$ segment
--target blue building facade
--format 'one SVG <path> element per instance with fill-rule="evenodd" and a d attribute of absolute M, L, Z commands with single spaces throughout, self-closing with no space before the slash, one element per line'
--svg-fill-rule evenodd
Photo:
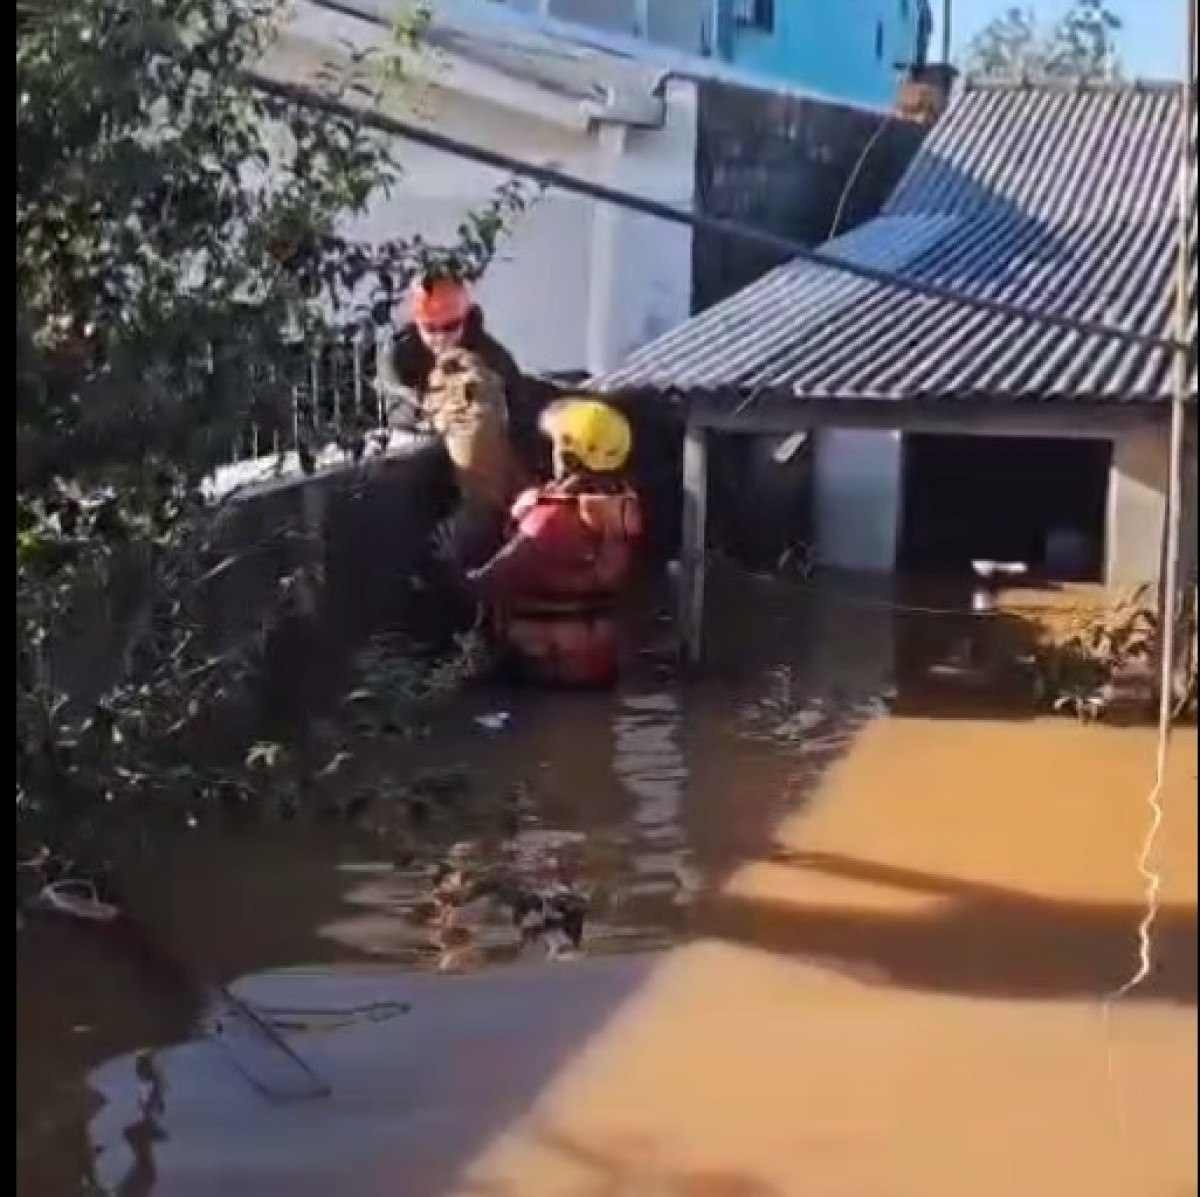
<path fill-rule="evenodd" d="M 932 26 L 930 0 L 491 0 L 495 6 L 612 43 L 624 51 L 653 53 L 654 49 L 716 61 L 762 83 L 775 83 L 849 103 L 891 107 L 907 70 L 925 65 Z"/>
<path fill-rule="evenodd" d="M 746 71 L 817 91 L 832 98 L 889 107 L 907 70 L 925 64 L 932 24 L 929 0 L 717 0 L 716 49 L 719 56 Z"/>

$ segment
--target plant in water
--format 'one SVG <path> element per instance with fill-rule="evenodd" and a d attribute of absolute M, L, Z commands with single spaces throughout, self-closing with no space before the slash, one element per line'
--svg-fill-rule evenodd
<path fill-rule="evenodd" d="M 1084 616 L 1055 636 L 1045 634 L 1035 652 L 1038 692 L 1054 711 L 1069 713 L 1086 722 L 1101 719 L 1111 706 L 1121 677 L 1135 670 L 1146 674 L 1154 662 L 1160 622 L 1146 600 L 1153 598 L 1151 587 L 1142 587 L 1101 614 Z"/>

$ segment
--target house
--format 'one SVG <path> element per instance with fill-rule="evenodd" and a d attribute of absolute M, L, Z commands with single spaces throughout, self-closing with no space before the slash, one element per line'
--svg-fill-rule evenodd
<path fill-rule="evenodd" d="M 551 164 L 568 174 L 687 208 L 693 202 L 697 130 L 695 84 L 665 78 L 660 69 L 529 30 L 498 25 L 471 13 L 468 21 L 441 16 L 431 28 L 412 85 L 384 102 L 384 113 L 533 164 Z M 598 371 L 685 319 L 691 312 L 692 233 L 685 227 L 670 227 L 569 194 L 548 191 L 517 225 L 477 290 L 491 328 L 531 373 Z M 405 173 L 390 197 L 381 197 L 347 233 L 376 241 L 419 234 L 431 243 L 452 243 L 465 214 L 486 202 L 507 174 L 422 146 L 398 143 L 395 150 Z M 387 42 L 392 5 L 383 0 L 354 0 L 335 9 L 302 0 L 265 66 L 265 73 L 290 82 L 314 81 L 323 64 L 344 54 L 347 44 L 360 50 Z"/>
<path fill-rule="evenodd" d="M 732 0 L 500 0 L 508 9 L 559 29 L 565 36 L 603 38 L 607 46 L 633 56 L 662 58 L 664 50 L 679 55 L 670 65 L 685 70 L 681 56 L 709 59 L 732 68 L 753 86 L 789 85 L 835 100 L 890 107 L 906 72 L 926 62 L 932 22 L 929 0 Z"/>
<path fill-rule="evenodd" d="M 596 391 L 685 398 L 691 424 L 685 458 L 692 544 L 684 549 L 696 570 L 704 508 L 705 444 L 711 431 L 780 436 L 807 428 L 815 431 L 815 518 L 818 559 L 828 565 L 871 572 L 898 569 L 968 571 L 973 558 L 1023 560 L 1042 574 L 1123 585 L 1158 579 L 1169 469 L 1168 418 L 1177 354 L 1158 345 L 1132 344 L 922 296 L 802 260 L 780 267 L 591 381 Z M 1180 183 L 1185 110 L 1178 85 L 968 85 L 960 90 L 877 217 L 826 244 L 822 254 L 979 297 L 1159 338 L 1174 336 L 1181 230 Z M 1189 436 L 1195 436 L 1195 124 L 1191 124 L 1191 360 Z M 1188 544 L 1195 567 L 1194 472 Z"/>
<path fill-rule="evenodd" d="M 845 227 L 873 214 L 921 141 L 922 127 L 882 109 L 829 102 L 818 96 L 752 89 L 702 73 L 681 76 L 673 68 L 564 35 L 558 22 L 534 23 L 495 4 L 440 0 L 411 85 L 383 101 L 383 112 L 469 145 L 487 148 L 522 163 L 552 165 L 564 174 L 690 211 L 729 217 L 815 243 L 825 237 L 836 212 Z M 746 252 L 745 246 L 552 188 L 520 220 L 477 290 L 492 328 L 529 373 L 587 375 L 611 369 L 634 351 L 778 262 Z M 488 199 L 506 174 L 452 154 L 398 141 L 396 151 L 405 172 L 400 184 L 346 231 L 373 241 L 419 234 L 431 243 L 452 241 L 462 217 Z M 264 67 L 265 73 L 287 82 L 313 82 L 326 62 L 388 41 L 391 0 L 301 0 Z M 855 170 L 869 144 L 873 170 Z"/>
<path fill-rule="evenodd" d="M 696 55 L 645 57 L 605 45 L 608 36 L 577 23 L 542 18 L 478 0 L 438 0 L 410 83 L 383 98 L 376 112 L 461 143 L 502 154 L 516 163 L 554 166 L 562 174 L 700 214 L 735 220 L 812 245 L 826 238 L 832 221 L 846 229 L 873 215 L 925 136 L 923 126 L 891 108 L 837 102 L 795 88 L 748 86 L 743 77 Z M 636 350 L 775 266 L 781 258 L 727 236 L 668 223 L 567 190 L 550 188 L 516 223 L 476 290 L 490 327 L 529 375 L 579 378 L 611 370 Z M 454 242 L 460 222 L 512 176 L 464 157 L 398 139 L 393 148 L 405 172 L 397 186 L 342 231 L 371 242 L 419 235 L 431 244 Z M 222 474 L 227 486 L 242 485 L 269 468 L 272 479 L 300 474 L 293 442 L 301 430 L 365 407 L 373 417 L 378 403 L 369 384 L 369 345 L 331 352 L 314 352 L 311 368 L 299 368 L 294 416 L 286 428 L 249 427 Z M 349 52 L 380 51 L 391 40 L 392 0 L 299 0 L 259 71 L 283 83 L 316 86 L 330 62 L 349 65 Z M 316 458 L 319 468 L 335 467 L 344 455 L 331 443 Z M 868 146 L 872 170 L 857 170 Z"/>

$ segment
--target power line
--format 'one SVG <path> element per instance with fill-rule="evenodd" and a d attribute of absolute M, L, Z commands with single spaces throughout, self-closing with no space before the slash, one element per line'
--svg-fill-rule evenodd
<path fill-rule="evenodd" d="M 1163 351 L 1186 349 L 1186 342 L 1047 312 L 1036 312 L 1015 304 L 962 293 L 952 288 L 921 281 L 894 272 L 828 256 L 787 237 L 727 219 L 695 214 L 645 197 L 581 179 L 550 167 L 540 166 L 323 95 L 306 86 L 288 83 L 254 72 L 243 72 L 244 81 L 265 94 L 348 120 L 383 133 L 560 189 L 713 235 L 737 239 L 822 268 L 838 271 L 926 298 L 1044 326 Z"/>

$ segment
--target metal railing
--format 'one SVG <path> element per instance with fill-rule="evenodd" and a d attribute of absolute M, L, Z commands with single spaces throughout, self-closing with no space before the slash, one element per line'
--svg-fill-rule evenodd
<path fill-rule="evenodd" d="M 252 406 L 245 428 L 236 438 L 230 454 L 230 463 L 259 460 L 305 449 L 322 449 L 352 431 L 363 433 L 387 426 L 386 400 L 376 385 L 376 355 L 388 345 L 386 336 L 378 337 L 369 325 L 321 343 L 296 343 L 292 355 L 260 390 L 271 399 Z"/>

